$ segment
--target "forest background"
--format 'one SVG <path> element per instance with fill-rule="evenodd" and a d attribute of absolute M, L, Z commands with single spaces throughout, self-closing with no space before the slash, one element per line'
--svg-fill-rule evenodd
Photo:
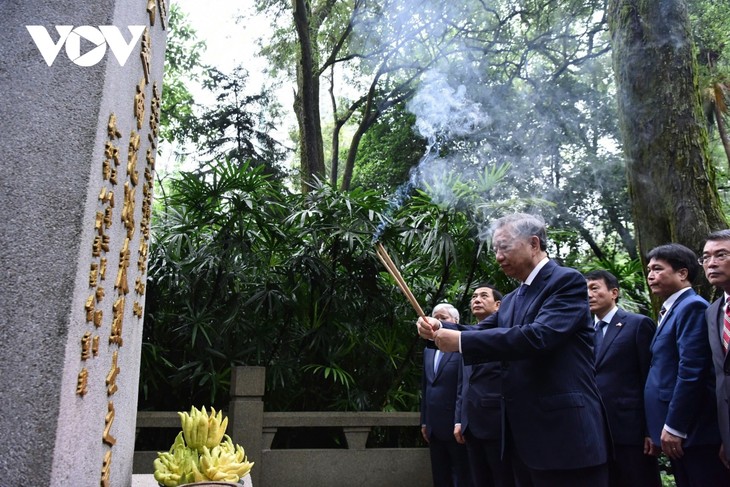
<path fill-rule="evenodd" d="M 191 406 L 226 407 L 232 366 L 265 365 L 267 411 L 341 410 L 411 411 L 418 410 L 423 346 L 414 329 L 415 313 L 375 255 L 375 239 L 383 242 L 426 313 L 439 302 L 452 302 L 469 324 L 468 300 L 476 283 L 489 281 L 506 294 L 518 284 L 503 275 L 490 250 L 486 229 L 492 220 L 514 210 L 540 213 L 548 223 L 551 258 L 583 271 L 604 267 L 620 277 L 623 307 L 653 316 L 656 308 L 646 291 L 643 256 L 652 247 L 675 240 L 698 251 L 707 232 L 727 226 L 730 148 L 725 131 L 730 84 L 730 3 L 707 0 L 602 0 L 422 0 L 255 0 L 259 18 L 270 22 L 258 46 L 230 45 L 231 51 L 256 49 L 267 62 L 265 87 L 253 91 L 246 65 L 224 72 L 201 62 L 205 46 L 180 10 L 172 5 L 163 95 L 163 146 L 185 169 L 158 169 L 147 285 L 139 409 L 184 410 Z M 296 129 L 287 133 L 279 94 L 283 86 L 291 90 Z M 215 102 L 203 104 L 193 84 L 200 83 Z M 702 280 L 696 287 L 710 300 L 714 291 Z"/>

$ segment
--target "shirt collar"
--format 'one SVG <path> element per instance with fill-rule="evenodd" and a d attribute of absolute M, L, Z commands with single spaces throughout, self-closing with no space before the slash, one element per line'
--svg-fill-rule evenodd
<path fill-rule="evenodd" d="M 662 305 L 668 312 L 673 305 L 681 295 L 691 289 L 691 285 L 687 287 L 683 288 L 669 296 Z"/>
<path fill-rule="evenodd" d="M 526 280 L 525 279 L 524 284 L 529 285 L 527 286 L 531 285 L 537 275 L 542 268 L 548 263 L 549 259 L 550 258 L 546 257 L 539 262 L 528 276 Z"/>
<path fill-rule="evenodd" d="M 617 312 L 619 307 L 615 306 L 601 319 L 600 319 L 596 316 L 594 316 L 594 322 L 596 325 L 599 321 L 603 321 L 607 323 L 610 323 Z"/>

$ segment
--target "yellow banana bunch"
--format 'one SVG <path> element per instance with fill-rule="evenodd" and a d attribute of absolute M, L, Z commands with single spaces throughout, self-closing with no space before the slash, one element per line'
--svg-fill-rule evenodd
<path fill-rule="evenodd" d="M 223 418 L 222 411 L 217 411 L 212 407 L 210 416 L 204 406 L 201 411 L 192 406 L 190 413 L 184 412 L 179 412 L 183 431 L 188 447 L 197 449 L 199 452 L 204 445 L 209 448 L 213 448 L 219 444 L 224 436 L 228 422 L 228 418 Z"/>
<path fill-rule="evenodd" d="M 232 440 L 225 432 L 229 418 L 223 418 L 222 412 L 212 408 L 209 415 L 204 406 L 201 411 L 193 406 L 189 412 L 179 412 L 182 428 L 169 451 L 158 453 L 158 457 L 154 462 L 154 478 L 165 487 L 173 487 L 190 482 L 219 481 L 237 482 L 250 472 L 254 462 L 248 462 L 243 447 L 233 444 Z"/>
<path fill-rule="evenodd" d="M 192 450 L 185 446 L 182 432 L 177 435 L 176 439 L 171 448 L 168 452 L 160 452 L 154 462 L 154 477 L 158 482 L 166 487 L 173 487 L 194 481 L 194 472 L 198 470 L 198 455 L 196 450 Z"/>
<path fill-rule="evenodd" d="M 248 474 L 253 466 L 253 462 L 248 462 L 243 448 L 238 445 L 234 446 L 230 437 L 225 434 L 225 441 L 219 445 L 211 449 L 204 447 L 200 459 L 200 471 L 210 480 L 219 481 L 238 482 L 240 478 Z"/>

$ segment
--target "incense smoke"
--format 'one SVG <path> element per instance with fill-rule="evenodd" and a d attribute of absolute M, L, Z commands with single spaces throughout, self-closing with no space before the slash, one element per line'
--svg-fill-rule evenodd
<path fill-rule="evenodd" d="M 549 212 L 557 219 L 562 211 L 581 222 L 594 217 L 598 191 L 611 192 L 604 182 L 622 179 L 613 177 L 620 163 L 615 111 L 611 90 L 612 79 L 610 55 L 588 56 L 578 62 L 556 56 L 564 39 L 571 38 L 586 50 L 600 51 L 608 42 L 608 37 L 595 37 L 605 17 L 567 11 L 557 16 L 549 32 L 522 30 L 523 15 L 510 10 L 520 7 L 462 0 L 443 2 L 396 0 L 389 10 L 403 13 L 397 18 L 405 25 L 393 27 L 393 31 L 406 31 L 415 24 L 435 29 L 431 41 L 447 32 L 443 25 L 459 26 L 463 32 L 478 32 L 489 39 L 465 36 L 439 48 L 449 52 L 421 76 L 417 92 L 406 106 L 417 117 L 414 130 L 427 140 L 427 149 L 407 180 L 393 195 L 388 210 L 392 213 L 406 203 L 414 188 L 423 189 L 439 205 L 472 204 L 471 213 L 485 222 L 506 212 L 521 211 L 540 213 Z M 499 183 L 479 193 L 469 202 L 463 203 L 453 189 L 455 180 L 482 189 L 485 173 L 501 174 Z M 422 46 L 414 44 L 412 57 L 402 48 L 407 59 L 417 59 Z M 373 28 L 366 33 L 367 43 L 377 43 Z M 373 237 L 379 239 L 388 222 L 383 221 Z M 508 18 L 513 19 L 515 29 L 504 29 Z"/>

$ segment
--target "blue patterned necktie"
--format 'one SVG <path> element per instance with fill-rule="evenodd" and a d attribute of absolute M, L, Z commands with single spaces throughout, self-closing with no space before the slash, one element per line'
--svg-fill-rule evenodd
<path fill-rule="evenodd" d="M 514 306 L 515 310 L 520 308 L 528 287 L 528 285 L 523 283 L 518 288 L 515 297 L 514 302 Z"/>

